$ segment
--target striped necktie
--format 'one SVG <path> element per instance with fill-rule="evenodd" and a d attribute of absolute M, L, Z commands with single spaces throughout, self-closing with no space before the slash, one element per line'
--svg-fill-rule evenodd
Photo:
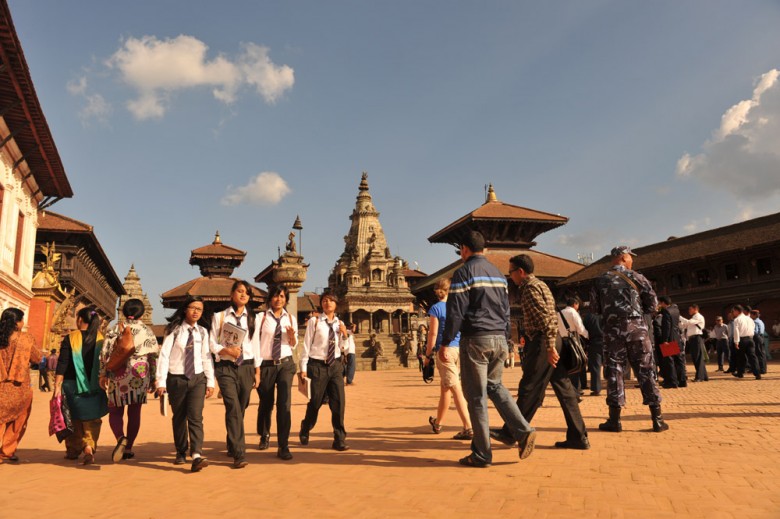
<path fill-rule="evenodd" d="M 328 346 L 326 359 L 325 363 L 329 366 L 335 361 L 336 340 L 335 332 L 332 326 L 336 323 L 335 318 L 333 322 L 325 320 L 328 326 Z"/>
<path fill-rule="evenodd" d="M 241 352 L 236 360 L 236 365 L 241 365 L 243 361 L 244 356 L 243 355 L 243 343 L 241 346 Z M 235 315 L 234 315 L 236 322 L 236 326 L 243 329 L 242 325 L 241 324 L 241 316 Z"/>
<path fill-rule="evenodd" d="M 194 350 L 194 329 L 190 326 L 184 353 L 184 373 L 187 379 L 191 379 L 195 376 L 194 357 L 195 359 Z"/>
<path fill-rule="evenodd" d="M 276 320 L 276 326 L 273 338 L 272 349 L 272 357 L 274 361 L 278 361 L 281 359 L 282 341 L 282 337 L 281 316 L 277 319 L 272 313 L 271 316 Z"/>

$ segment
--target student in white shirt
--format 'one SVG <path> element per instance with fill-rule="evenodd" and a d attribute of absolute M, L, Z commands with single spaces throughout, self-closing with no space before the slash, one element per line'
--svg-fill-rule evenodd
<path fill-rule="evenodd" d="M 276 389 L 276 417 L 278 448 L 277 457 L 283 460 L 293 459 L 288 443 L 291 426 L 291 393 L 296 368 L 293 358 L 293 350 L 298 342 L 298 327 L 296 317 L 289 314 L 286 309 L 289 293 L 287 287 L 280 285 L 273 285 L 269 288 L 267 299 L 269 308 L 257 317 L 259 324 L 258 339 L 261 377 L 258 392 L 260 399 L 257 422 L 257 431 L 260 436 L 259 450 L 268 449 L 270 442 L 270 433 L 271 417 L 274 405 L 274 394 Z"/>
<path fill-rule="evenodd" d="M 246 450 L 245 444 L 244 415 L 249 403 L 252 389 L 259 386 L 260 373 L 259 344 L 257 340 L 257 325 L 255 313 L 247 306 L 253 292 L 250 284 L 242 280 L 236 280 L 231 289 L 231 305 L 224 311 L 215 313 L 212 320 L 210 338 L 210 348 L 216 359 L 215 374 L 225 407 L 227 436 L 227 451 L 229 456 L 234 458 L 233 467 L 237 469 L 245 467 L 248 463 L 245 458 Z M 242 343 L 234 346 L 220 344 L 223 329 L 228 323 L 246 331 Z"/>
<path fill-rule="evenodd" d="M 588 341 L 590 335 L 585 327 L 579 312 L 580 300 L 575 297 L 570 297 L 566 299 L 566 307 L 562 309 L 558 317 L 558 332 L 561 337 L 567 337 L 571 332 L 575 332 L 581 337 Z M 587 365 L 583 365 L 582 370 L 578 373 L 570 375 L 570 379 L 578 395 L 582 395 L 587 386 Z M 568 331 L 562 320 L 562 316 L 565 320 L 569 327 Z M 582 401 L 581 396 L 577 400 Z"/>
<path fill-rule="evenodd" d="M 213 364 L 209 348 L 209 333 L 206 327 L 208 323 L 203 319 L 204 303 L 200 297 L 188 296 L 170 319 L 165 331 L 166 335 L 158 358 L 156 375 L 158 396 L 168 393 L 173 415 L 172 420 L 176 457 L 174 463 L 178 465 L 186 463 L 187 452 L 192 458 L 191 472 L 197 472 L 208 466 L 208 459 L 202 456 L 203 437 L 203 418 L 204 398 L 210 398 L 214 393 L 215 384 Z"/>
<path fill-rule="evenodd" d="M 356 370 L 356 347 L 354 338 L 354 334 L 356 330 L 356 323 L 349 323 L 347 326 L 347 336 L 345 340 L 346 346 L 345 345 L 346 362 L 344 366 L 344 374 L 346 385 L 355 385 L 354 378 Z"/>
<path fill-rule="evenodd" d="M 310 431 L 316 424 L 319 410 L 327 393 L 329 399 L 334 437 L 332 448 L 338 451 L 345 451 L 349 449 L 345 441 L 346 433 L 344 425 L 345 403 L 343 369 L 341 361 L 342 351 L 342 337 L 346 335 L 346 327 L 335 315 L 337 299 L 334 294 L 326 293 L 321 298 L 322 315 L 313 317 L 308 321 L 301 355 L 299 376 L 302 382 L 307 378 L 311 379 L 311 398 L 307 406 L 305 418 L 301 423 L 299 437 L 302 445 L 308 445 Z"/>
<path fill-rule="evenodd" d="M 705 346 L 702 334 L 705 327 L 705 319 L 699 312 L 699 307 L 696 303 L 689 305 L 689 312 L 690 320 L 680 316 L 680 326 L 685 328 L 686 342 L 686 351 L 691 353 L 695 368 L 695 376 L 692 382 L 697 382 L 708 381 L 708 376 L 706 368 L 705 353 Z"/>
<path fill-rule="evenodd" d="M 738 378 L 744 378 L 745 367 L 748 367 L 757 380 L 761 379 L 760 369 L 755 351 L 755 345 L 753 340 L 753 336 L 755 331 L 755 322 L 748 316 L 743 313 L 743 307 L 740 305 L 734 305 L 731 310 L 731 315 L 733 319 L 733 335 L 732 339 L 736 348 L 736 356 L 735 371 L 731 374 Z"/>

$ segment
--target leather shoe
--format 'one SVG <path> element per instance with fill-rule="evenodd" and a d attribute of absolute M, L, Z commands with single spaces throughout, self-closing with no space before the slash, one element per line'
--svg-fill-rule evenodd
<path fill-rule="evenodd" d="M 280 448 L 277 453 L 277 457 L 281 459 L 282 460 L 287 461 L 293 459 L 293 456 L 290 451 L 289 448 Z"/>
<path fill-rule="evenodd" d="M 510 447 L 515 445 L 516 441 L 514 438 L 506 434 L 503 429 L 489 429 L 489 435 L 491 439 L 494 439 Z"/>
<path fill-rule="evenodd" d="M 488 467 L 492 464 L 490 463 L 478 460 L 472 454 L 463 458 L 459 460 L 459 464 L 465 466 L 479 468 L 484 468 Z"/>
<path fill-rule="evenodd" d="M 340 442 L 334 441 L 332 445 L 332 449 L 339 451 L 345 451 L 349 450 L 349 446 L 344 443 L 345 442 Z"/>
<path fill-rule="evenodd" d="M 174 465 L 182 465 L 186 463 L 186 458 L 185 456 L 177 455 L 174 461 Z"/>
<path fill-rule="evenodd" d="M 590 392 L 590 396 L 600 396 L 600 391 L 595 391 L 595 390 Z"/>
<path fill-rule="evenodd" d="M 588 439 L 587 438 L 582 442 L 573 442 L 568 440 L 564 441 L 559 441 L 554 444 L 555 448 L 568 449 L 583 450 L 587 450 L 591 447 Z"/>
<path fill-rule="evenodd" d="M 192 462 L 191 468 L 191 472 L 198 472 L 204 468 L 208 466 L 209 463 L 207 458 L 200 456 L 201 457 L 194 458 Z"/>
<path fill-rule="evenodd" d="M 536 434 L 536 430 L 532 430 L 531 432 L 526 434 L 519 440 L 518 439 L 519 456 L 521 460 L 525 459 L 530 456 L 534 449 Z"/>
<path fill-rule="evenodd" d="M 299 435 L 300 444 L 305 446 L 309 444 L 309 440 L 308 430 L 305 434 L 304 432 L 304 423 L 302 420 Z"/>
<path fill-rule="evenodd" d="M 240 469 L 245 467 L 249 464 L 248 463 L 245 459 L 241 458 L 234 460 L 233 467 L 235 469 Z"/>
<path fill-rule="evenodd" d="M 262 436 L 258 447 L 259 450 L 265 450 L 269 448 L 270 442 L 270 437 L 266 436 Z"/>

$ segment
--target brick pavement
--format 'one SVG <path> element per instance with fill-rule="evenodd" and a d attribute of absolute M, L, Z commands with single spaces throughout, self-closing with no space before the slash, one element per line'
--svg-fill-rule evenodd
<path fill-rule="evenodd" d="M 516 450 L 494 444 L 494 465 L 486 470 L 460 467 L 456 460 L 469 452 L 467 443 L 450 439 L 458 430 L 454 408 L 440 436 L 432 435 L 427 420 L 438 400 L 438 385 L 423 385 L 416 371 L 358 372 L 356 386 L 347 388 L 347 426 L 351 451 L 340 453 L 330 450 L 329 412 L 325 409 L 307 447 L 298 446 L 297 431 L 306 406 L 298 393 L 293 398 L 293 461 L 283 463 L 275 457 L 275 438 L 269 451 L 256 451 L 256 395 L 247 413 L 248 468 L 234 471 L 224 453 L 224 415 L 220 400 L 208 400 L 205 413 L 206 451 L 212 465 L 197 475 L 172 464 L 173 456 L 169 418 L 160 416 L 156 405 L 146 405 L 134 460 L 112 465 L 109 456 L 114 443 L 106 418 L 96 466 L 85 467 L 63 459 L 63 448 L 46 435 L 48 394 L 37 392 L 28 431 L 19 451 L 20 464 L 0 464 L 0 518 L 55 516 L 59 518 L 116 517 L 152 518 L 236 516 L 248 513 L 274 518 L 296 512 L 304 517 L 475 517 L 500 514 L 506 517 L 637 517 L 780 518 L 780 364 L 772 363 L 769 374 L 763 381 L 711 373 L 711 382 L 676 390 L 663 390 L 664 412 L 671 431 L 655 435 L 638 389 L 629 387 L 623 434 L 600 433 L 596 426 L 606 415 L 604 397 L 585 397 L 581 405 L 593 448 L 589 451 L 560 451 L 551 446 L 564 436 L 563 416 L 551 391 L 533 423 L 539 431 L 536 450 L 529 459 L 519 462 Z M 521 372 L 518 368 L 505 372 L 506 385 L 514 392 Z M 499 424 L 497 414 L 492 409 L 491 423 Z"/>

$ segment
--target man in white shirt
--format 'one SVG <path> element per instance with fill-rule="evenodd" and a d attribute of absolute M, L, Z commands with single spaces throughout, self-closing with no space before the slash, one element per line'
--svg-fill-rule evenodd
<path fill-rule="evenodd" d="M 757 380 L 761 378 L 753 337 L 755 330 L 755 323 L 751 318 L 743 313 L 743 309 L 741 305 L 734 305 L 731 310 L 731 314 L 733 319 L 733 340 L 735 344 L 737 357 L 735 371 L 731 374 L 738 378 L 743 378 L 746 365 L 747 364 Z"/>
<path fill-rule="evenodd" d="M 346 363 L 344 367 L 344 376 L 346 380 L 346 385 L 355 385 L 354 379 L 356 368 L 356 348 L 354 336 L 356 329 L 356 323 L 351 323 L 347 325 L 347 332 L 345 352 L 346 354 Z"/>
<path fill-rule="evenodd" d="M 705 319 L 699 312 L 699 306 L 696 304 L 691 304 L 688 309 L 690 318 L 680 317 L 680 327 L 685 331 L 686 341 L 686 351 L 691 353 L 693 362 L 695 367 L 695 376 L 692 382 L 708 381 L 708 375 L 706 370 L 705 353 L 705 346 L 702 334 L 705 327 Z"/>
<path fill-rule="evenodd" d="M 562 310 L 558 316 L 558 332 L 561 337 L 565 337 L 574 332 L 584 339 L 589 339 L 589 334 L 583 322 L 579 313 L 580 301 L 575 297 L 569 297 L 566 301 L 567 306 Z M 578 373 L 570 375 L 571 382 L 578 394 L 582 396 L 583 390 L 587 388 L 587 365 L 583 365 L 582 370 Z M 568 331 L 561 317 L 565 318 L 568 325 Z M 581 396 L 577 400 L 582 401 Z"/>

